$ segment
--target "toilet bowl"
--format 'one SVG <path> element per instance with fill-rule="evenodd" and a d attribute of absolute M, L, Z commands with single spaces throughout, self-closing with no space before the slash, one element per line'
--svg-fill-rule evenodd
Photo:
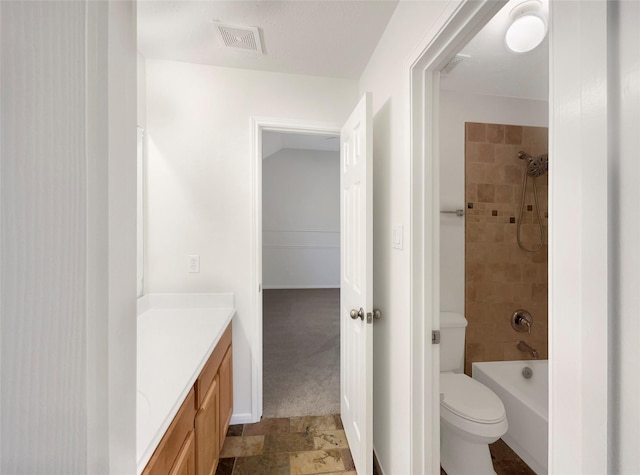
<path fill-rule="evenodd" d="M 467 321 L 463 316 L 456 313 L 442 312 L 440 321 L 441 337 L 440 360 L 440 402 L 441 466 L 448 475 L 495 475 L 488 445 L 507 433 L 508 425 L 504 405 L 498 396 L 486 386 L 463 373 L 465 336 Z"/>
<path fill-rule="evenodd" d="M 504 405 L 497 395 L 485 386 L 464 374 L 450 373 L 440 373 L 440 404 L 441 464 L 447 475 L 495 475 L 488 445 L 494 442 L 507 432 L 508 426 Z"/>

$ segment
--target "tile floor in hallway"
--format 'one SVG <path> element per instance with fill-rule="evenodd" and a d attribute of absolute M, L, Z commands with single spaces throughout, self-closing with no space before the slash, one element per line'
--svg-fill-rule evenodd
<path fill-rule="evenodd" d="M 235 425 L 230 427 L 222 449 L 216 475 L 304 475 L 311 474 L 338 475 L 357 475 L 339 415 L 283 418 L 268 418 L 254 424 Z"/>
<path fill-rule="evenodd" d="M 284 418 L 266 418 L 255 424 L 234 425 L 229 428 L 215 475 L 357 475 L 339 415 Z M 496 475 L 536 475 L 500 438 L 495 444 L 490 444 L 490 450 Z M 441 474 L 447 475 L 442 469 Z"/>

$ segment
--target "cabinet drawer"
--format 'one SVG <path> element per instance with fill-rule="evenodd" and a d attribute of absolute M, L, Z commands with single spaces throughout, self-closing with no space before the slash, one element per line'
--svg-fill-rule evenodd
<path fill-rule="evenodd" d="M 217 373 L 224 356 L 227 350 L 231 344 L 232 338 L 231 324 L 230 322 L 215 348 L 197 380 L 195 385 L 196 393 L 196 408 L 198 408 L 202 405 L 204 398 L 208 391 Z"/>
<path fill-rule="evenodd" d="M 195 390 L 192 388 L 161 441 L 153 454 L 142 475 L 165 475 L 169 473 L 175 462 L 185 441 L 193 430 L 196 412 L 195 403 Z"/>

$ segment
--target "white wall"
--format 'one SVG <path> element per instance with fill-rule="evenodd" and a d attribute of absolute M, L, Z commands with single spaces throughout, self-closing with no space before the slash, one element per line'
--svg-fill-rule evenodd
<path fill-rule="evenodd" d="M 238 316 L 234 323 L 234 421 L 251 419 L 252 344 L 257 342 L 258 320 L 251 310 L 252 287 L 250 271 L 251 241 L 251 136 L 250 117 L 256 116 L 343 123 L 357 102 L 357 83 L 352 81 L 223 68 L 146 59 L 148 155 L 147 191 L 148 215 L 145 286 L 146 292 L 203 292 L 230 291 L 235 293 Z M 201 273 L 187 273 L 187 257 L 190 253 L 200 255 Z"/>
<path fill-rule="evenodd" d="M 282 149 L 263 160 L 262 168 L 263 178 L 263 288 L 340 288 L 340 195 L 339 152 L 292 149 Z"/>
<path fill-rule="evenodd" d="M 109 282 L 99 290 L 107 297 L 108 319 L 107 349 L 108 365 L 107 381 L 108 393 L 109 472 L 114 474 L 131 473 L 135 470 L 136 410 L 136 350 L 137 334 L 136 311 L 136 144 L 136 4 L 132 1 L 115 2 L 107 2 L 108 8 L 103 16 L 108 26 L 107 60 L 103 66 L 107 71 L 107 81 L 108 107 L 106 111 L 108 126 L 100 124 L 99 128 L 106 136 L 108 153 L 106 174 L 92 177 L 106 187 L 108 233 L 100 239 L 107 238 L 107 256 L 99 255 L 105 263 Z M 96 183 L 89 181 L 90 190 Z M 94 210 L 90 208 L 89 213 L 94 215 Z"/>
<path fill-rule="evenodd" d="M 2 159 L 1 188 L 1 360 L 1 473 L 37 474 L 132 473 L 135 468 L 135 144 L 135 81 L 135 8 L 131 2 L 1 2 L 2 107 L 0 149 Z"/>
<path fill-rule="evenodd" d="M 638 473 L 637 346 L 637 296 L 638 282 L 637 251 L 638 221 L 634 201 L 638 181 L 636 157 L 638 123 L 637 104 L 628 106 L 627 101 L 638 99 L 638 59 L 637 12 L 623 30 L 613 11 L 627 2 L 594 1 L 590 2 L 550 2 L 550 80 L 549 265 L 549 361 L 549 473 Z M 617 42 L 635 41 L 632 45 L 624 45 L 630 82 L 621 81 L 621 58 Z M 635 404 L 635 408 L 624 414 L 618 412 Z M 618 327 L 623 322 L 632 323 L 628 328 Z M 620 191 L 635 195 L 621 198 Z M 621 10 L 631 14 L 633 8 Z"/>
<path fill-rule="evenodd" d="M 638 211 L 638 185 L 640 181 L 640 166 L 637 156 L 640 145 L 640 41 L 640 2 L 620 2 L 609 6 L 618 7 L 611 16 L 614 20 L 612 44 L 620 50 L 616 66 L 616 76 L 612 80 L 616 99 L 611 103 L 614 113 L 609 130 L 613 173 L 609 177 L 611 225 L 613 233 L 609 248 L 613 281 L 616 287 L 610 320 L 611 329 L 610 348 L 611 367 L 609 376 L 610 394 L 610 473 L 640 473 L 640 406 L 638 397 L 640 393 L 640 360 L 638 356 L 638 343 L 640 339 L 640 320 L 637 315 L 640 304 L 640 215 Z"/>
<path fill-rule="evenodd" d="M 137 71 L 137 124 L 142 127 L 146 127 L 146 60 L 144 56 L 138 52 L 136 57 Z"/>
<path fill-rule="evenodd" d="M 410 250 L 410 166 L 407 131 L 409 127 L 405 75 L 406 61 L 449 2 L 400 2 L 372 56 L 360 80 L 360 92 L 373 92 L 374 234 L 374 306 L 382 311 L 383 318 L 374 324 L 374 448 L 384 474 L 410 474 L 411 418 L 411 379 Z M 403 250 L 395 249 L 391 245 L 392 226 L 402 225 L 404 232 Z"/>
<path fill-rule="evenodd" d="M 86 164 L 83 110 L 85 106 L 84 54 L 86 5 L 82 3 L 50 4 L 3 2 L 1 6 L 2 116 L 2 199 L 2 343 L 1 472 L 6 473 L 84 473 L 87 461 L 86 363 L 85 281 L 86 267 L 84 233 L 87 224 L 85 214 L 86 196 L 84 191 Z"/>
<path fill-rule="evenodd" d="M 144 270 L 145 266 L 144 255 L 145 205 L 145 173 L 146 153 L 147 149 L 146 142 L 146 60 L 138 51 L 136 60 L 137 64 L 137 124 L 138 128 L 137 159 L 137 214 L 136 265 L 137 295 L 140 296 L 144 294 Z"/>
<path fill-rule="evenodd" d="M 475 122 L 548 127 L 548 103 L 541 101 L 474 94 L 452 91 L 442 91 L 440 99 L 440 188 L 441 210 L 466 209 L 465 197 L 465 162 L 464 157 L 465 131 L 464 122 Z M 464 218 L 449 214 L 442 214 L 440 221 L 440 304 L 442 310 L 455 311 L 464 315 L 465 297 L 464 291 L 465 241 Z"/>

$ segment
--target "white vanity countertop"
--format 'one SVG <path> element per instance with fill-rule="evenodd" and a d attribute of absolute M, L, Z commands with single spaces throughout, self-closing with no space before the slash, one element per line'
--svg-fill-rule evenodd
<path fill-rule="evenodd" d="M 138 299 L 137 344 L 137 474 L 142 472 L 172 421 L 230 321 L 235 313 L 233 294 L 150 294 Z"/>

